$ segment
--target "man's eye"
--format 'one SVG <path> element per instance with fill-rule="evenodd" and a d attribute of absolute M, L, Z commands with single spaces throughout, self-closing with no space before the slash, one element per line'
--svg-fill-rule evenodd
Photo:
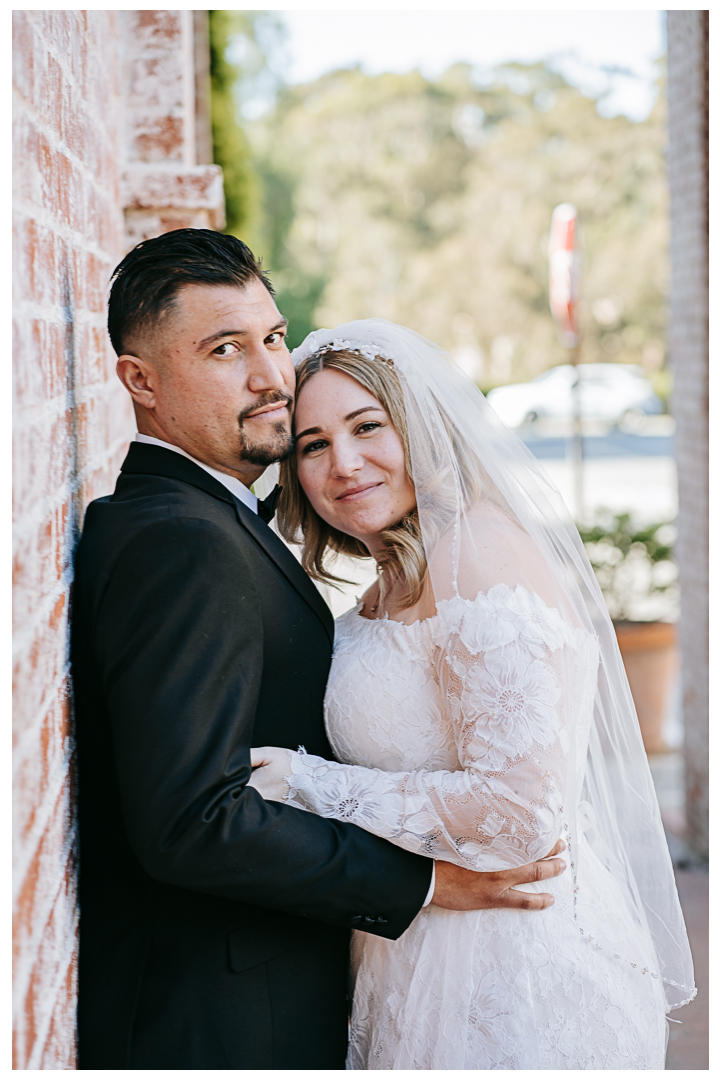
<path fill-rule="evenodd" d="M 220 345 L 215 349 L 213 350 L 213 354 L 222 358 L 226 358 L 235 355 L 238 351 L 238 347 L 233 343 L 228 342 Z"/>
<path fill-rule="evenodd" d="M 282 331 L 276 331 L 269 335 L 266 339 L 266 343 L 273 345 L 277 344 L 282 342 L 286 334 Z"/>

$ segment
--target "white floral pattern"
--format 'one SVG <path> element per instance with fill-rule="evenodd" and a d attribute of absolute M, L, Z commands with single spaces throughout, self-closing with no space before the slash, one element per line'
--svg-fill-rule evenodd
<path fill-rule="evenodd" d="M 412 625 L 362 619 L 357 608 L 338 619 L 334 658 L 326 696 L 326 722 L 338 763 L 293 753 L 290 802 L 318 814 L 353 822 L 408 849 L 479 870 L 504 869 L 544 856 L 564 830 L 564 798 L 567 790 L 566 721 L 571 715 L 581 736 L 587 735 L 597 668 L 597 645 L 591 634 L 571 627 L 533 592 L 500 584 L 472 600 L 440 601 L 435 617 Z M 354 994 L 348 1069 L 643 1069 L 664 1067 L 664 1002 L 659 980 L 649 977 L 654 954 L 608 873 L 581 837 L 577 894 L 570 874 L 525 889 L 554 892 L 556 904 L 545 912 L 494 911 L 451 912 L 429 905 L 397 942 L 358 932 L 353 937 Z"/>

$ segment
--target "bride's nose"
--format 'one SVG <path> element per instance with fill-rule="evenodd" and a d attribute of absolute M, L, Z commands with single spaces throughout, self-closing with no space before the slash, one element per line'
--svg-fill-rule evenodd
<path fill-rule="evenodd" d="M 353 440 L 340 438 L 333 443 L 331 451 L 331 466 L 333 475 L 339 477 L 349 477 L 363 469 L 364 459 L 353 444 Z"/>

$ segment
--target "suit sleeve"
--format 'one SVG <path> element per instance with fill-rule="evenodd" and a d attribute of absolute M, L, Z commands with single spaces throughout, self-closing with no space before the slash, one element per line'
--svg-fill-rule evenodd
<path fill-rule="evenodd" d="M 182 887 L 362 929 L 393 939 L 404 931 L 424 903 L 431 876 L 431 860 L 403 851 L 351 824 L 322 819 L 303 810 L 264 800 L 246 784 L 251 772 L 249 754 L 262 675 L 263 639 L 260 600 L 237 546 L 220 526 L 198 518 L 172 518 L 145 527 L 124 549 L 100 598 L 95 617 L 95 653 L 109 710 L 124 817 L 130 842 L 143 868 L 153 878 Z"/>

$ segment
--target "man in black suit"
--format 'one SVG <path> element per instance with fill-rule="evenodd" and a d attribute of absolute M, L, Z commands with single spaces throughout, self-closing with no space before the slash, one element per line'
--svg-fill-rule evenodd
<path fill-rule="evenodd" d="M 139 428 L 113 494 L 90 504 L 75 566 L 72 649 L 79 770 L 80 881 L 79 1064 L 80 1069 L 343 1069 L 347 1031 L 346 978 L 349 934 L 353 927 L 397 939 L 427 901 L 457 909 L 500 906 L 545 907 L 552 898 L 515 892 L 511 886 L 561 872 L 560 859 L 498 874 L 477 874 L 411 854 L 356 827 L 264 800 L 248 785 L 250 746 L 304 744 L 310 753 L 332 756 L 323 726 L 322 705 L 334 634 L 330 611 L 296 560 L 265 522 L 271 514 L 248 489 L 268 464 L 290 452 L 294 373 L 270 284 L 249 250 L 235 238 L 202 230 L 182 230 L 139 244 L 117 268 L 109 307 L 109 331 L 119 357 L 118 374 L 133 398 Z"/>

